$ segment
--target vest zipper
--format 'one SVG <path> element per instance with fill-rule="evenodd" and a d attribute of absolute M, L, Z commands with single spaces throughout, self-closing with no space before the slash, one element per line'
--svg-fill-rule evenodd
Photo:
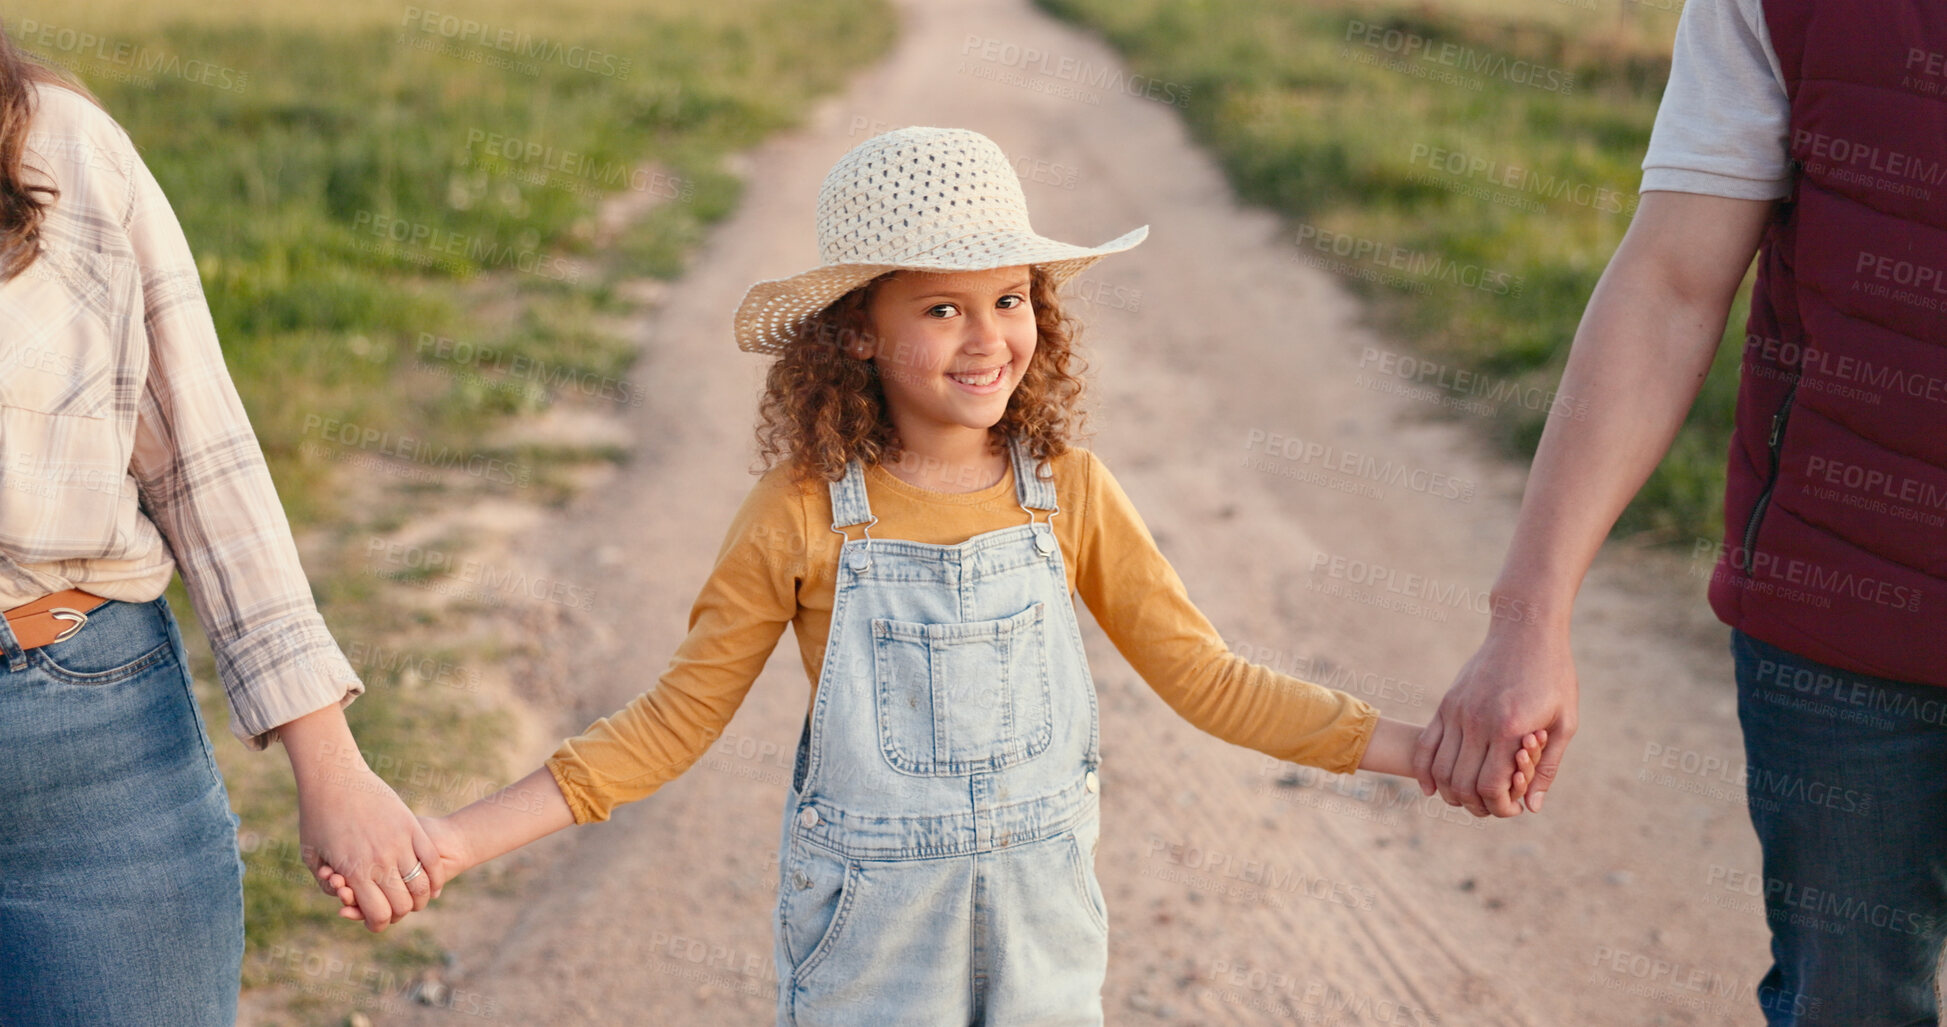
<path fill-rule="evenodd" d="M 1781 460 L 1782 439 L 1797 386 L 1794 380 L 1779 408 L 1774 414 L 1768 439 L 1770 465 L 1765 486 L 1757 499 L 1748 521 L 1744 536 L 1741 565 L 1744 573 L 1749 576 L 1753 571 L 1755 537 L 1777 482 Z"/>

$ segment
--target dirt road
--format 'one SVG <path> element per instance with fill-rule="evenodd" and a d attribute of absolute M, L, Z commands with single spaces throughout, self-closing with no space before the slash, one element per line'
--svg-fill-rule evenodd
<path fill-rule="evenodd" d="M 1270 215 L 1236 206 L 1212 160 L 1191 145 L 1164 89 L 1100 81 L 1117 60 L 1105 46 L 1012 0 L 904 0 L 901 43 L 805 126 L 749 153 L 748 194 L 649 324 L 634 376 L 653 401 L 623 416 L 636 459 L 515 547 L 545 572 L 598 593 L 593 613 L 545 611 L 508 627 L 551 632 L 555 661 L 515 670 L 553 737 L 574 732 L 652 684 L 682 634 L 689 604 L 746 489 L 761 359 L 734 349 L 728 318 L 747 284 L 816 264 L 812 206 L 825 169 L 869 134 L 905 124 L 962 125 L 988 133 L 1017 161 L 1040 232 L 1089 244 L 1150 223 L 1146 244 L 1098 264 L 1071 287 L 1095 371 L 1094 441 L 1211 620 L 1252 659 L 1354 691 L 1399 717 L 1424 722 L 1487 624 L 1467 595 L 1487 589 L 1510 533 L 1521 471 L 1489 453 L 1466 413 L 1438 421 L 1443 393 L 1397 394 L 1399 346 L 1367 330 L 1338 277 L 1303 262 Z M 1102 706 L 1104 838 L 1097 858 L 1112 920 L 1109 1022 L 1608 1025 L 1761 1023 L 1751 991 L 1768 960 L 1759 898 L 1744 887 L 1758 860 L 1735 772 L 1742 766 L 1725 632 L 1707 613 L 1699 564 L 1611 549 L 1589 582 L 1576 616 L 1584 727 L 1544 816 L 1480 823 L 1387 778 L 1327 778 L 1222 743 L 1176 719 L 1083 616 Z M 476 888 L 421 918 L 458 957 L 446 980 L 469 1008 L 515 1024 L 720 1024 L 765 1022 L 771 1003 L 770 914 L 777 818 L 807 691 L 788 635 L 722 740 L 690 774 L 604 825 L 575 829 L 530 848 L 505 889 Z M 420 1008 L 375 1017 L 381 1023 L 479 1022 Z"/>

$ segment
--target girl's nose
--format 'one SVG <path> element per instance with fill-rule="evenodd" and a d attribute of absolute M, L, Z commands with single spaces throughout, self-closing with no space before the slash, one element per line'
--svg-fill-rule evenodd
<path fill-rule="evenodd" d="M 966 336 L 963 342 L 963 350 L 984 355 L 998 352 L 1005 349 L 1007 344 L 1000 319 L 993 311 L 977 312 L 966 319 Z"/>

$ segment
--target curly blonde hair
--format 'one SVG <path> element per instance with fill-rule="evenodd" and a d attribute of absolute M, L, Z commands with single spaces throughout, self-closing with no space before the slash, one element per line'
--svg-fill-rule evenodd
<path fill-rule="evenodd" d="M 791 340 L 769 369 L 756 432 L 762 471 L 789 460 L 794 482 L 839 480 L 852 457 L 866 464 L 898 461 L 904 451 L 888 413 L 877 365 L 846 352 L 853 341 L 873 339 L 867 310 L 876 287 L 899 272 L 891 270 L 854 289 L 796 326 Z M 1087 415 L 1081 406 L 1086 366 L 1076 349 L 1081 323 L 1063 312 L 1054 284 L 1041 265 L 1030 268 L 1030 298 L 1037 329 L 1036 349 L 1000 420 L 989 429 L 991 444 L 1003 447 L 1010 436 L 1021 436 L 1033 456 L 1047 460 L 1066 452 L 1085 430 Z"/>

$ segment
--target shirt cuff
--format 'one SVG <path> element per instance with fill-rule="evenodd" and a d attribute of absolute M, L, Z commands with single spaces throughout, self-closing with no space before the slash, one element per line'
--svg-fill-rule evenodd
<path fill-rule="evenodd" d="M 1770 200 L 1783 198 L 1790 193 L 1790 178 L 1767 180 L 1746 178 L 1685 168 L 1657 166 L 1644 168 L 1639 192 L 1658 191 L 1672 191 L 1750 200 Z"/>
<path fill-rule="evenodd" d="M 562 747 L 546 761 L 545 765 L 554 779 L 568 806 L 577 825 L 608 820 L 608 810 L 589 801 L 587 797 L 587 783 L 581 779 L 585 772 L 585 767 L 573 757 L 571 748 L 564 742 Z"/>
<path fill-rule="evenodd" d="M 319 616 L 313 614 L 262 626 L 215 649 L 218 679 L 223 682 L 232 712 L 231 731 L 251 750 L 264 750 L 277 738 L 279 726 L 335 703 L 342 709 L 366 689 Z"/>
<path fill-rule="evenodd" d="M 1374 736 L 1381 715 L 1377 708 L 1348 694 L 1347 701 L 1353 704 L 1353 711 L 1342 717 L 1336 729 L 1341 739 L 1333 748 L 1335 755 L 1327 761 L 1315 763 L 1301 757 L 1293 761 L 1314 765 L 1331 773 L 1348 774 L 1357 771 Z M 1342 739 L 1344 734 L 1351 734 L 1350 740 Z"/>

